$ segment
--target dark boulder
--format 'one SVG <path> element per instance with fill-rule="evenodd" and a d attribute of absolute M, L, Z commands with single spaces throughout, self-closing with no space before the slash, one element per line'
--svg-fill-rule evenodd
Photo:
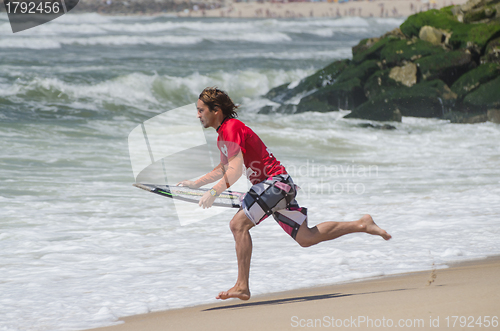
<path fill-rule="evenodd" d="M 265 96 L 267 98 L 275 102 L 283 103 L 298 95 L 334 83 L 339 75 L 349 66 L 351 60 L 341 60 L 334 62 L 310 76 L 307 77 L 301 80 L 298 85 L 292 88 L 288 88 L 289 83 L 281 85 L 270 90 Z"/>
<path fill-rule="evenodd" d="M 380 97 L 373 98 L 359 106 L 349 114 L 343 117 L 346 118 L 355 118 L 371 120 L 382 121 L 390 121 L 401 122 L 402 116 L 400 111 L 398 107 L 395 103 L 390 102 L 382 96 L 378 96 Z"/>
<path fill-rule="evenodd" d="M 440 47 L 437 47 L 426 41 L 418 39 L 413 40 L 394 40 L 386 44 L 381 51 L 380 54 L 381 59 L 385 60 L 385 64 L 388 66 L 393 66 L 401 64 L 408 61 L 414 61 L 420 58 L 435 55 L 440 55 L 445 53 L 444 49 Z"/>
<path fill-rule="evenodd" d="M 289 98 L 293 96 L 292 92 L 290 91 L 293 90 L 288 88 L 289 84 L 291 83 L 286 83 L 279 86 L 275 87 L 268 91 L 268 93 L 264 96 L 267 98 L 275 102 L 282 102 L 289 99 Z"/>
<path fill-rule="evenodd" d="M 414 37 L 418 37 L 420 32 L 421 28 L 425 26 L 430 26 L 441 29 L 450 29 L 456 25 L 460 24 L 455 18 L 450 8 L 444 8 L 440 10 L 434 9 L 419 13 L 409 16 L 405 22 L 400 26 L 401 31 L 409 38 Z"/>
<path fill-rule="evenodd" d="M 409 88 L 405 87 L 393 88 L 371 99 L 352 111 L 346 118 L 359 118 L 384 121 L 393 120 L 397 117 L 396 113 L 403 116 L 430 117 L 441 117 L 446 111 L 447 106 L 455 102 L 456 96 L 445 83 L 439 80 L 420 83 Z"/>
<path fill-rule="evenodd" d="M 368 60 L 358 65 L 352 65 L 347 68 L 339 75 L 334 83 L 338 84 L 339 83 L 350 80 L 354 78 L 358 78 L 363 82 L 375 72 L 380 70 L 379 62 L 375 60 Z"/>
<path fill-rule="evenodd" d="M 388 36 L 388 37 L 381 39 L 372 45 L 367 49 L 363 51 L 355 53 L 357 54 L 353 56 L 353 60 L 352 60 L 354 64 L 359 64 L 365 61 L 370 60 L 380 60 L 380 54 L 383 48 L 390 42 L 400 40 L 400 38 L 393 36 Z"/>
<path fill-rule="evenodd" d="M 471 10 L 465 13 L 463 19 L 464 23 L 470 23 L 493 17 L 496 13 L 496 9 L 492 6 L 487 6 L 489 7 L 482 7 L 474 9 Z"/>
<path fill-rule="evenodd" d="M 484 55 L 481 59 L 482 64 L 483 63 L 496 63 L 500 64 L 500 38 L 496 38 L 496 39 L 491 40 L 488 44 L 485 50 Z"/>
<path fill-rule="evenodd" d="M 481 112 L 487 112 L 488 109 L 496 109 L 500 108 L 500 76 L 493 80 L 481 85 L 476 89 L 470 93 L 466 95 L 463 101 L 463 106 L 465 111 L 470 113 Z"/>
<path fill-rule="evenodd" d="M 363 128 L 370 128 L 382 130 L 395 130 L 396 128 L 395 126 L 388 124 L 378 125 L 380 124 L 365 123 L 361 123 L 356 126 Z"/>
<path fill-rule="evenodd" d="M 385 93 L 387 90 L 401 87 L 402 85 L 389 77 L 390 69 L 385 70 L 377 71 L 367 79 L 364 85 L 364 93 L 366 98 L 370 99 L 376 97 L 381 94 Z"/>
<path fill-rule="evenodd" d="M 352 52 L 353 58 L 360 59 L 360 57 L 365 57 L 365 58 L 371 54 L 375 54 L 374 58 L 377 58 L 376 54 L 379 49 L 379 47 L 389 41 L 397 40 L 406 39 L 405 35 L 401 31 L 399 28 L 397 28 L 388 32 L 379 38 L 367 38 L 360 41 L 357 45 L 352 47 Z M 374 44 L 378 45 L 369 51 L 368 51 Z M 385 40 L 381 43 L 377 44 L 381 39 Z M 365 55 L 359 55 L 363 53 Z"/>
<path fill-rule="evenodd" d="M 480 66 L 468 72 L 460 77 L 451 87 L 452 91 L 457 94 L 457 98 L 461 100 L 468 94 L 480 86 L 480 85 L 492 80 L 500 75 L 500 65 L 493 63 L 487 63 Z"/>
<path fill-rule="evenodd" d="M 294 104 L 283 104 L 275 106 L 268 105 L 261 108 L 258 112 L 260 114 L 282 113 L 285 114 L 292 114 L 296 112 L 297 106 Z"/>
<path fill-rule="evenodd" d="M 500 24 L 497 22 L 489 22 L 491 23 L 477 24 L 464 24 L 458 25 L 453 28 L 453 33 L 450 39 L 450 45 L 455 49 L 462 48 L 474 51 L 479 54 L 483 53 L 486 46 L 490 40 L 495 38 L 500 37 Z"/>
<path fill-rule="evenodd" d="M 370 60 L 358 65 L 352 65 L 343 70 L 336 78 L 331 85 L 327 85 L 322 87 L 310 94 L 302 98 L 296 108 L 296 112 L 315 111 L 329 111 L 343 109 L 352 109 L 367 101 L 363 89 L 363 82 L 375 72 L 380 69 L 376 60 Z"/>
<path fill-rule="evenodd" d="M 500 109 L 489 109 L 487 112 L 488 121 L 498 124 L 500 124 Z"/>
<path fill-rule="evenodd" d="M 361 40 L 357 45 L 352 47 L 352 53 L 353 57 L 355 57 L 359 54 L 366 51 L 372 46 L 380 40 L 380 38 L 368 38 Z"/>
<path fill-rule="evenodd" d="M 304 79 L 294 89 L 289 89 L 284 85 L 280 86 L 269 91 L 266 96 L 273 101 L 282 104 L 279 106 L 267 106 L 261 109 L 259 113 L 269 113 L 273 112 L 284 113 L 290 113 L 312 111 L 318 111 L 322 112 L 353 108 L 366 101 L 362 85 L 365 80 L 380 68 L 375 60 L 366 61 L 359 65 L 349 65 L 348 60 L 335 62 L 331 65 Z M 301 97 L 300 102 L 297 104 L 286 103 L 292 98 L 296 98 Z"/>
<path fill-rule="evenodd" d="M 296 109 L 296 112 L 317 111 L 323 112 L 328 111 L 332 111 L 342 109 L 351 109 L 361 104 L 366 101 L 362 86 L 362 82 L 359 78 L 355 77 L 352 79 L 324 87 L 301 99 Z"/>
<path fill-rule="evenodd" d="M 446 52 L 447 53 L 433 55 L 416 60 L 415 62 L 419 70 L 421 80 L 429 81 L 439 79 L 450 85 L 454 83 L 462 74 L 475 67 L 476 64 L 472 61 L 471 53 L 466 50 L 456 50 L 458 51 Z"/>

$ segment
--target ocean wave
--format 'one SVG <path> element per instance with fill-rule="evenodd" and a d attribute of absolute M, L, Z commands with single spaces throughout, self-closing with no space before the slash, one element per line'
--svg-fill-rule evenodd
<path fill-rule="evenodd" d="M 317 19 L 295 21 L 270 19 L 254 21 L 242 20 L 230 22 L 217 22 L 200 20 L 196 21 L 185 21 L 175 18 L 153 17 L 123 17 L 105 16 L 97 14 L 71 14 L 62 16 L 55 20 L 42 25 L 34 29 L 23 31 L 17 35 L 21 36 L 69 33 L 82 34 L 111 32 L 130 33 L 150 33 L 177 30 L 184 30 L 196 32 L 217 31 L 248 31 L 269 32 L 269 28 L 276 32 L 284 33 L 294 30 L 313 33 L 319 28 L 368 28 L 374 24 L 383 25 L 400 25 L 404 20 L 400 18 L 374 18 L 346 17 L 331 19 Z M 10 25 L 7 20 L 0 19 L 0 33 L 11 33 Z"/>
<path fill-rule="evenodd" d="M 63 37 L 47 38 L 13 37 L 0 40 L 0 48 L 49 49 L 55 49 L 60 48 L 64 45 L 73 45 L 92 46 L 96 45 L 111 46 L 150 45 L 193 45 L 201 43 L 205 40 L 217 42 L 223 41 L 265 43 L 265 44 L 291 41 L 292 38 L 282 33 L 244 33 L 240 34 L 233 34 L 206 36 L 178 36 L 174 35 L 152 36 L 113 35 L 70 38 Z"/>
<path fill-rule="evenodd" d="M 55 49 L 60 48 L 64 45 L 77 45 L 90 46 L 94 45 L 113 46 L 142 45 L 195 45 L 204 41 L 221 42 L 248 42 L 266 44 L 291 42 L 294 38 L 293 34 L 311 35 L 328 38 L 338 33 L 345 34 L 355 33 L 366 34 L 372 29 L 381 29 L 377 26 L 398 25 L 403 20 L 392 18 L 380 18 L 368 19 L 356 17 L 329 19 L 301 20 L 297 21 L 272 19 L 253 21 L 227 21 L 217 22 L 200 20 L 196 21 L 187 21 L 171 18 L 130 17 L 126 19 L 119 17 L 109 17 L 96 14 L 74 14 L 63 16 L 52 22 L 16 34 L 15 39 L 11 34 L 10 24 L 6 22 L 0 25 L 0 35 L 6 36 L 0 40 L 0 48 L 41 49 Z"/>
<path fill-rule="evenodd" d="M 18 37 L 25 36 L 52 36 L 75 35 L 81 35 L 104 34 L 108 32 L 103 28 L 103 25 L 97 24 L 80 23 L 76 24 L 61 24 L 58 22 L 52 22 L 52 21 L 45 24 L 40 25 L 35 28 L 22 31 L 15 35 Z"/>
<path fill-rule="evenodd" d="M 144 44 L 159 45 L 171 44 L 184 45 L 189 45 L 201 43 L 205 40 L 214 41 L 237 41 L 261 43 L 270 43 L 286 41 L 290 41 L 292 39 L 285 34 L 279 33 L 272 33 L 268 34 L 260 33 L 243 33 L 241 34 L 228 34 L 196 36 L 181 36 L 175 35 L 153 36 L 146 37 L 142 36 L 118 35 L 120 36 L 101 36 L 85 38 L 74 38 L 62 39 L 60 43 L 65 44 L 94 45 L 140 45 Z"/>
<path fill-rule="evenodd" d="M 51 36 L 100 34 L 115 32 L 122 34 L 132 34 L 157 33 L 169 31 L 179 31 L 183 33 L 190 32 L 196 34 L 201 32 L 203 37 L 209 40 L 235 40 L 235 37 L 226 37 L 228 33 L 235 35 L 239 32 L 242 37 L 238 40 L 252 41 L 252 35 L 256 33 L 258 41 L 271 42 L 290 39 L 286 34 L 292 32 L 313 34 L 323 36 L 330 36 L 336 31 L 353 31 L 356 27 L 361 32 L 366 32 L 366 28 L 371 25 L 366 19 L 357 17 L 330 19 L 322 19 L 298 21 L 277 20 L 273 19 L 261 21 L 214 22 L 198 21 L 181 21 L 167 17 L 165 21 L 152 21 L 147 17 L 132 17 L 125 21 L 119 17 L 109 17 L 96 14 L 74 14 L 60 17 L 56 20 L 44 24 L 36 28 L 20 32 L 17 36 L 34 36 L 47 35 Z M 10 35 L 11 31 L 10 24 L 6 22 L 0 25 L 0 34 Z M 225 34 L 206 35 L 206 31 L 225 31 Z M 396 24 L 388 19 L 378 19 L 382 22 Z M 248 34 L 247 31 L 255 31 Z M 269 35 L 273 37 L 264 37 Z"/>
<path fill-rule="evenodd" d="M 57 78 L 44 78 L 38 77 L 29 82 L 24 88 L 19 89 L 19 92 L 26 94 L 36 92 L 42 95 L 49 100 L 64 98 L 71 100 L 90 99 L 106 102 L 118 103 L 128 105 L 138 105 L 142 103 L 156 103 L 157 101 L 152 94 L 150 87 L 155 76 L 150 76 L 138 73 L 133 73 L 95 84 L 69 84 Z"/>
<path fill-rule="evenodd" d="M 366 18 L 358 17 L 343 17 L 338 19 L 330 20 L 326 20 L 323 24 L 334 27 L 369 27 L 370 25 Z"/>
<path fill-rule="evenodd" d="M 396 25 L 398 26 L 402 24 L 405 20 L 404 18 L 374 18 L 374 20 L 377 24 L 384 25 Z"/>
<path fill-rule="evenodd" d="M 246 35 L 248 31 L 254 31 L 253 33 L 269 34 L 269 32 L 260 25 L 253 22 L 206 22 L 200 21 L 196 22 L 179 21 L 153 22 L 143 21 L 142 17 L 136 19 L 140 21 L 128 23 L 105 21 L 89 22 L 84 20 L 68 21 L 61 21 L 60 18 L 37 27 L 36 29 L 31 29 L 20 32 L 17 36 L 22 36 L 57 35 L 61 36 L 78 34 L 76 35 L 99 34 L 114 32 L 125 34 L 142 35 L 146 33 L 155 33 L 171 31 L 175 31 L 179 34 L 191 33 L 197 36 L 199 32 L 208 39 L 218 39 L 223 38 L 223 34 L 210 35 L 206 35 L 207 31 L 219 32 L 224 31 L 224 34 L 242 34 Z M 8 35 L 12 33 L 9 22 L 0 25 L 0 33 Z M 285 25 L 270 34 L 282 34 L 286 32 L 288 26 Z M 73 17 L 78 17 L 78 15 L 73 15 Z"/>
<path fill-rule="evenodd" d="M 10 24 L 7 20 L 6 22 L 0 23 L 0 35 L 7 34 L 12 34 L 12 29 Z"/>
<path fill-rule="evenodd" d="M 43 112 L 44 118 L 67 116 L 88 118 L 94 116 L 100 117 L 116 116 L 118 111 L 123 116 L 134 115 L 143 111 L 161 112 L 169 108 L 174 108 L 195 102 L 198 95 L 206 86 L 215 86 L 228 91 L 235 100 L 241 100 L 245 98 L 254 98 L 265 93 L 273 87 L 292 81 L 298 80 L 312 73 L 314 70 L 249 70 L 229 72 L 220 71 L 207 74 L 196 72 L 184 77 L 180 77 L 165 75 L 134 73 L 124 75 L 95 84 L 87 84 L 69 83 L 57 78 L 37 77 L 27 80 L 20 79 L 11 85 L 1 83 L 3 88 L 0 92 L 0 96 L 7 102 L 23 100 L 31 105 L 13 114 L 17 119 L 22 113 L 29 118 L 38 116 L 36 112 Z"/>
<path fill-rule="evenodd" d="M 231 35 L 229 34 L 222 34 L 210 36 L 206 36 L 205 39 L 215 41 L 239 41 L 259 43 L 271 43 L 287 41 L 291 41 L 293 39 L 286 34 L 278 32 L 272 33 L 248 33 Z"/>
<path fill-rule="evenodd" d="M 35 29 L 25 30 L 21 35 L 42 35 L 46 34 L 50 35 L 71 34 L 90 34 L 94 33 L 99 34 L 113 32 L 135 34 L 154 33 L 179 30 L 180 31 L 205 32 L 208 31 L 244 31 L 255 30 L 257 25 L 248 23 L 235 23 L 223 22 L 219 23 L 199 22 L 177 22 L 173 21 L 159 22 L 153 22 L 143 21 L 141 17 L 140 21 L 130 22 L 114 22 L 108 21 L 91 23 L 80 20 L 73 22 L 62 22 L 58 20 L 49 22 L 40 26 Z M 11 29 L 7 22 L 8 29 L 3 26 L 0 31 L 7 31 Z"/>
<path fill-rule="evenodd" d="M 321 29 L 319 28 L 314 30 L 306 31 L 289 31 L 292 32 L 301 33 L 315 35 L 322 37 L 331 37 L 335 35 L 337 33 L 365 33 L 369 31 L 369 29 L 368 28 L 360 27 L 349 27 L 351 28 L 344 27 L 341 27 L 337 28 L 325 28 Z"/>
<path fill-rule="evenodd" d="M 267 59 L 290 60 L 332 60 L 344 58 L 348 58 L 352 56 L 352 51 L 350 47 L 345 47 L 333 50 L 323 51 L 318 51 L 313 53 L 306 51 L 300 51 L 296 52 L 292 51 L 284 52 L 268 52 L 264 53 L 260 52 L 248 52 L 236 54 L 228 54 L 227 57 L 232 59 L 237 58 L 260 58 Z M 218 56 L 218 58 L 226 58 L 223 56 Z"/>
<path fill-rule="evenodd" d="M 288 82 L 305 77 L 313 71 L 311 70 L 293 70 L 289 71 L 281 70 L 242 70 L 235 72 L 225 72 L 221 71 L 205 75 L 194 73 L 184 78 L 164 76 L 156 82 L 155 91 L 165 99 L 171 98 L 172 94 L 177 95 L 191 94 L 195 99 L 202 89 L 208 86 L 216 86 L 227 91 L 231 95 L 233 99 L 238 100 L 244 97 L 256 97 L 264 94 L 273 87 Z M 188 100 L 193 102 L 193 99 Z"/>
<path fill-rule="evenodd" d="M 153 37 L 122 35 L 114 36 L 110 35 L 111 36 L 102 36 L 83 38 L 73 38 L 61 39 L 61 43 L 67 45 L 71 44 L 75 45 L 110 45 L 114 46 L 131 45 L 143 45 L 147 44 L 156 45 L 174 44 L 181 45 L 190 45 L 199 43 L 203 41 L 202 37 L 180 36 L 168 36 L 170 35 Z"/>
<path fill-rule="evenodd" d="M 101 29 L 102 24 L 112 23 L 112 21 L 109 17 L 96 14 L 69 14 L 58 17 L 57 19 L 38 26 L 34 28 L 15 33 L 17 37 L 27 36 L 50 35 L 56 35 L 72 33 L 77 34 L 104 33 L 105 31 Z M 1 18 L 1 14 L 5 14 L 0 12 L 0 35 L 12 35 L 12 30 L 6 14 L 5 16 L 5 20 Z"/>
<path fill-rule="evenodd" d="M 38 50 L 45 49 L 54 49 L 61 48 L 61 43 L 57 41 L 48 39 L 32 38 L 8 38 L 4 39 L 0 39 L 0 48 L 11 48 L 30 49 L 34 49 Z"/>
<path fill-rule="evenodd" d="M 137 22 L 133 24 L 118 23 L 106 24 L 102 25 L 103 28 L 109 31 L 130 32 L 160 32 L 181 29 L 185 30 L 202 32 L 211 31 L 229 31 L 233 32 L 239 30 L 243 31 L 254 30 L 258 26 L 254 23 L 250 22 L 215 22 L 193 21 L 174 21 L 170 20 L 165 22 L 153 22 L 145 24 Z"/>
<path fill-rule="evenodd" d="M 371 25 L 367 19 L 359 17 L 342 17 L 340 18 L 318 18 L 295 21 L 293 20 L 268 20 L 263 23 L 276 28 L 286 29 L 291 28 L 295 28 L 299 27 L 305 29 L 309 28 L 326 27 L 368 27 Z"/>
<path fill-rule="evenodd" d="M 150 45 L 191 45 L 201 43 L 204 39 L 200 37 L 176 36 L 161 36 L 157 37 L 129 36 L 124 35 L 114 36 L 100 36 L 72 38 L 65 38 L 61 37 L 51 38 L 20 38 L 16 36 L 16 38 L 8 38 L 0 40 L 0 48 L 50 49 L 55 49 L 60 48 L 64 45 L 75 45 L 90 46 L 101 45 L 105 46 Z"/>

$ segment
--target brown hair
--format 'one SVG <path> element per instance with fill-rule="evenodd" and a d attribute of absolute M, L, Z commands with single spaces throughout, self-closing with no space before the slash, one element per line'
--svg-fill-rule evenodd
<path fill-rule="evenodd" d="M 208 107 L 210 111 L 215 111 L 215 107 L 219 107 L 222 111 L 225 117 L 234 118 L 238 116 L 235 110 L 240 106 L 235 105 L 231 99 L 226 92 L 221 90 L 216 87 L 208 87 L 203 90 L 199 96 L 199 99 L 205 103 Z"/>

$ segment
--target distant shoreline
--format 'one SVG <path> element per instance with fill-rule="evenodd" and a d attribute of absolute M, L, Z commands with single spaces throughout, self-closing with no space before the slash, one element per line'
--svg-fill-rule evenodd
<path fill-rule="evenodd" d="M 319 17 L 331 17 L 335 18 L 346 17 L 391 17 L 396 18 L 407 17 L 418 12 L 433 9 L 439 9 L 451 5 L 465 4 L 466 0 L 364 0 L 339 3 L 331 2 L 298 2 L 278 3 L 266 2 L 262 3 L 254 2 L 237 2 L 225 7 L 212 8 L 216 5 L 200 4 L 194 4 L 190 6 L 186 3 L 182 3 L 147 1 L 126 1 L 109 0 L 105 1 L 82 1 L 71 11 L 75 13 L 96 13 L 104 15 L 129 16 L 144 15 L 150 16 L 165 15 L 180 17 L 210 17 L 233 18 L 296 18 Z M 0 12 L 5 11 L 5 7 L 0 5 Z"/>
<path fill-rule="evenodd" d="M 457 0 L 453 1 L 447 0 L 412 0 L 376 0 L 372 1 L 364 0 L 339 3 L 331 2 L 303 2 L 273 3 L 269 2 L 263 3 L 254 2 L 248 3 L 243 2 L 235 3 L 225 8 L 206 10 L 189 10 L 182 12 L 176 14 L 180 17 L 217 17 L 240 18 L 295 18 L 318 17 L 331 17 L 335 18 L 346 17 L 382 17 L 386 18 L 391 17 L 396 18 L 407 17 L 418 12 L 433 9 L 439 9 L 451 5 L 464 4 L 467 0 Z"/>

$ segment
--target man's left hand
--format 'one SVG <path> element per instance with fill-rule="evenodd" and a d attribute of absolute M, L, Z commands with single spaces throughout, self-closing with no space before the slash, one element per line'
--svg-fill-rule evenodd
<path fill-rule="evenodd" d="M 200 205 L 203 209 L 211 207 L 216 198 L 216 197 L 211 195 L 210 191 L 207 191 L 201 198 L 199 202 L 199 207 Z"/>

